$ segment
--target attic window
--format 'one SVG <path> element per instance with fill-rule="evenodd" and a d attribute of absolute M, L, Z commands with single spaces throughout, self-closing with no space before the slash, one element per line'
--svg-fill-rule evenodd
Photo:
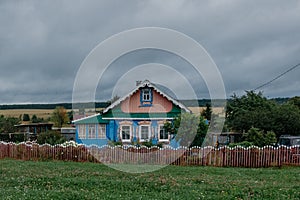
<path fill-rule="evenodd" d="M 141 89 L 141 99 L 140 97 L 141 102 L 141 106 L 151 106 L 152 104 L 152 90 L 149 88 L 145 88 Z"/>
<path fill-rule="evenodd" d="M 150 93 L 150 89 L 143 89 L 142 92 L 142 100 L 145 101 L 150 101 L 151 94 Z"/>

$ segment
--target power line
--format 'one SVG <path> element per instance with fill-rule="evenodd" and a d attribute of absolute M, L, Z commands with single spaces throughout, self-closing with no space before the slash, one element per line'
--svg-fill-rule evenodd
<path fill-rule="evenodd" d="M 278 79 L 286 74 L 291 71 L 295 69 L 300 66 L 300 63 L 296 64 L 298 65 L 293 66 L 284 72 L 274 78 L 263 84 L 255 88 L 254 91 L 259 89 L 265 86 L 270 84 L 274 81 Z"/>

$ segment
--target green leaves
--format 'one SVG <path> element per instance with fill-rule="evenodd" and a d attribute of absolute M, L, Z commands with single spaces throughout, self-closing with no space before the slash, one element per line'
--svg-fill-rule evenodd
<path fill-rule="evenodd" d="M 268 145 L 274 145 L 276 142 L 277 141 L 275 133 L 271 131 L 269 131 L 266 133 L 265 133 L 257 128 L 252 127 L 247 133 L 245 136 L 245 140 L 251 143 L 255 146 L 262 147 Z"/>
<path fill-rule="evenodd" d="M 201 112 L 201 116 L 202 116 L 208 120 L 211 120 L 212 114 L 212 109 L 210 104 L 208 103 L 206 103 L 206 108 Z"/>
<path fill-rule="evenodd" d="M 164 126 L 165 130 L 171 134 L 175 134 L 175 140 L 180 143 L 181 146 L 201 146 L 207 132 L 208 126 L 205 122 L 204 118 L 202 116 L 198 117 L 195 115 L 188 113 L 182 113 L 182 114 L 174 119 L 173 123 L 167 122 L 166 122 Z"/>
<path fill-rule="evenodd" d="M 295 105 L 288 103 L 283 105 L 282 105 L 278 108 L 276 118 L 275 117 L 274 131 L 276 131 L 277 136 L 284 134 L 296 135 L 300 135 L 300 109 Z"/>
<path fill-rule="evenodd" d="M 51 144 L 49 145 L 62 144 L 64 141 L 65 143 L 65 138 L 59 133 L 55 131 L 47 131 L 49 132 L 40 133 L 37 138 L 37 143 L 40 144 Z"/>
<path fill-rule="evenodd" d="M 69 122 L 69 119 L 67 114 L 67 110 L 63 107 L 57 106 L 59 107 L 56 107 L 52 114 L 52 121 L 54 122 L 55 126 L 59 127 L 60 128 L 65 124 Z"/>
<path fill-rule="evenodd" d="M 12 133 L 16 131 L 17 130 L 15 126 L 13 126 L 19 124 L 20 120 L 19 118 L 11 117 L 4 117 L 2 114 L 0 117 L 0 133 Z"/>
<path fill-rule="evenodd" d="M 269 131 L 273 131 L 278 138 L 282 134 L 300 135 L 300 112 L 299 105 L 300 99 L 297 97 L 292 98 L 288 103 L 283 104 L 279 104 L 267 99 L 263 97 L 262 93 L 256 93 L 253 91 L 247 91 L 245 95 L 238 97 L 235 95 L 230 99 L 227 105 L 226 118 L 226 126 L 230 128 L 231 130 L 241 132 L 247 132 L 253 127 L 258 128 L 265 133 Z"/>
<path fill-rule="evenodd" d="M 29 114 L 23 114 L 22 122 L 23 121 L 30 121 L 30 117 Z"/>

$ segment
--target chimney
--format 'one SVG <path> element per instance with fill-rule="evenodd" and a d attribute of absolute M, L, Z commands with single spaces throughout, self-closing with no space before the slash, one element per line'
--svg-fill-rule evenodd
<path fill-rule="evenodd" d="M 142 82 L 143 81 L 140 80 L 136 81 L 136 86 L 140 85 Z"/>

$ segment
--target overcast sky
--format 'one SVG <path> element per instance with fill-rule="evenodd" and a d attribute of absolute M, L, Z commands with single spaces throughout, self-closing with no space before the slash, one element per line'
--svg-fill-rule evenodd
<path fill-rule="evenodd" d="M 2 0 L 0 4 L 0 104 L 9 103 L 71 102 L 74 81 L 78 70 L 85 57 L 101 42 L 113 35 L 129 29 L 141 27 L 163 27 L 179 31 L 191 37 L 203 46 L 217 65 L 223 78 L 227 97 L 235 93 L 241 95 L 244 90 L 251 90 L 272 79 L 300 62 L 300 0 L 283 1 L 279 0 L 261 1 L 219 1 L 187 1 L 181 0 L 163 1 L 159 0 L 149 1 L 55 1 L 26 1 Z M 173 55 L 169 55 L 165 52 L 145 50 L 138 52 L 134 52 L 121 58 L 113 63 L 102 84 L 97 91 L 97 100 L 105 100 L 110 98 L 117 82 L 123 82 L 113 74 L 124 73 L 120 68 L 126 66 L 136 66 L 154 62 L 172 66 L 181 62 Z M 300 78 L 300 66 L 277 80 L 261 89 L 266 97 L 289 97 L 299 95 Z M 205 82 L 196 90 L 198 97 L 209 98 Z M 135 81 L 125 81 L 129 88 L 134 87 Z M 179 98 L 184 98 L 184 90 L 178 89 Z M 153 73 L 153 80 L 157 81 Z"/>

